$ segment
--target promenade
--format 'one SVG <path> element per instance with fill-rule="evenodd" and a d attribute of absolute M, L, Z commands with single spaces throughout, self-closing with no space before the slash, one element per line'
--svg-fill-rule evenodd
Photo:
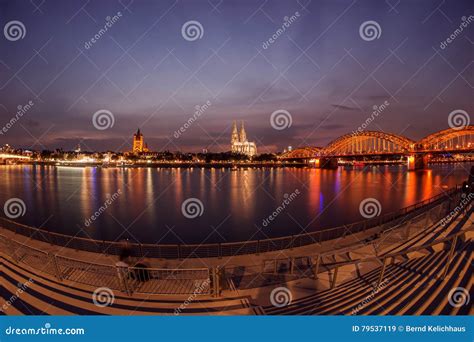
<path fill-rule="evenodd" d="M 10 229 L 0 228 L 0 237 L 2 272 L 1 296 L 4 302 L 1 306 L 5 314 L 131 314 L 356 314 L 361 313 L 406 314 L 467 314 L 466 308 L 453 310 L 445 303 L 450 286 L 458 285 L 468 289 L 472 288 L 472 244 L 474 220 L 471 195 L 462 197 L 458 189 L 421 205 L 403 216 L 352 234 L 343 234 L 337 238 L 319 241 L 300 246 L 251 254 L 215 257 L 195 257 L 170 259 L 131 255 L 119 261 L 119 255 L 90 252 L 52 244 L 16 233 Z M 106 292 L 113 301 L 101 307 L 93 303 L 98 290 Z M 418 292 L 409 297 L 403 289 Z M 357 310 L 368 295 L 371 299 Z M 21 296 L 16 293 L 25 286 Z M 416 304 L 423 299 L 423 305 Z"/>

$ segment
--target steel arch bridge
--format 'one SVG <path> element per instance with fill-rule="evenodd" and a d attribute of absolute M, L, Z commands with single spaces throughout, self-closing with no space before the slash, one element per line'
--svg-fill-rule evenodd
<path fill-rule="evenodd" d="M 407 152 L 415 146 L 415 142 L 403 136 L 394 134 L 376 131 L 363 131 L 342 136 L 334 140 L 321 150 L 321 155 L 326 156 L 341 156 L 357 154 L 379 154 L 399 152 Z"/>
<path fill-rule="evenodd" d="M 416 155 L 427 155 L 449 153 L 474 153 L 474 126 L 471 125 L 463 127 L 446 129 L 429 135 L 417 142 L 401 135 L 377 131 L 362 131 L 344 135 L 332 141 L 326 146 L 322 148 L 314 147 L 308 147 L 298 148 L 290 152 L 286 152 L 280 156 L 280 160 L 307 160 L 324 157 L 339 157 L 364 156 L 389 155 L 400 155 L 405 156 Z"/>
<path fill-rule="evenodd" d="M 280 157 L 280 159 L 289 160 L 296 160 L 311 159 L 320 154 L 321 148 L 317 147 L 301 147 L 303 148 L 298 148 L 294 150 L 283 153 Z"/>
<path fill-rule="evenodd" d="M 431 134 L 417 142 L 417 150 L 424 150 L 434 152 L 446 150 L 453 150 L 474 149 L 474 125 L 464 127 L 460 128 L 452 128 L 444 130 Z"/>

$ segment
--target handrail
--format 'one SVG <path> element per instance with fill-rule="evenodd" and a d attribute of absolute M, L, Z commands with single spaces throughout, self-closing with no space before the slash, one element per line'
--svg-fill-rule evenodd
<path fill-rule="evenodd" d="M 204 244 L 140 244 L 127 242 L 125 246 L 130 247 L 133 256 L 148 257 L 155 257 L 167 259 L 177 259 L 199 257 L 218 257 L 248 254 L 255 254 L 302 246 L 338 238 L 346 234 L 348 230 L 352 233 L 358 233 L 394 221 L 429 205 L 451 196 L 460 191 L 460 187 L 457 186 L 430 198 L 392 212 L 370 219 L 313 232 L 266 239 L 235 242 Z M 66 246 L 75 249 L 108 254 L 118 254 L 125 243 L 112 241 L 103 241 L 52 232 L 29 226 L 4 218 L 0 218 L 0 226 L 18 234 L 55 245 Z"/>
<path fill-rule="evenodd" d="M 423 244 L 415 247 L 408 248 L 398 252 L 385 254 L 378 256 L 369 257 L 345 262 L 330 264 L 336 266 L 343 266 L 350 265 L 356 263 L 366 262 L 373 261 L 379 261 L 388 258 L 393 258 L 410 253 L 416 252 L 453 239 L 454 238 L 464 234 L 468 231 L 474 231 L 474 226 L 467 229 L 461 230 L 457 232 L 440 239 L 436 239 L 428 243 Z M 473 210 L 469 208 L 469 216 Z M 436 222 L 439 223 L 440 221 Z"/>
<path fill-rule="evenodd" d="M 474 231 L 474 226 L 457 232 L 440 239 L 434 240 L 428 243 L 402 250 L 402 251 L 368 257 L 346 261 L 336 262 L 324 264 L 320 266 L 328 265 L 337 267 L 360 263 L 374 261 L 379 261 L 387 258 L 391 258 L 403 255 L 421 250 L 453 239 L 454 238 L 464 234 L 469 231 Z M 347 250 L 354 250 L 354 247 L 367 246 L 367 245 L 361 243 L 345 247 L 341 250 L 318 253 L 315 255 L 305 255 L 304 258 L 312 257 L 316 256 L 320 258 L 326 256 L 334 256 L 339 255 Z M 290 258 L 281 258 L 279 259 L 269 259 L 265 260 L 263 262 L 281 260 L 287 260 Z M 253 264 L 251 265 L 247 265 L 248 268 L 262 266 L 259 264 Z M 473 212 L 472 208 L 467 209 L 469 216 Z M 441 220 L 437 220 L 436 225 L 440 224 Z M 235 265 L 229 265 L 229 268 L 237 266 Z M 303 258 L 301 257 L 295 257 L 295 259 Z M 458 216 L 463 215 L 460 212 Z M 471 206 L 470 202 L 467 206 Z"/>
<path fill-rule="evenodd" d="M 177 272 L 194 272 L 198 271 L 207 272 L 209 271 L 209 268 L 158 268 L 148 267 L 132 266 L 124 267 L 126 266 L 122 267 L 125 268 L 129 270 L 140 270 L 144 269 L 148 271 L 156 271 Z"/>
<path fill-rule="evenodd" d="M 146 267 L 147 270 L 154 271 L 190 271 L 208 271 L 208 268 L 200 267 L 202 268 L 160 268 Z M 90 262 L 70 257 L 66 256 L 60 255 L 56 253 L 54 256 L 63 259 L 69 260 L 74 262 L 78 262 L 90 264 L 96 266 L 101 266 L 112 267 L 115 265 L 109 264 L 105 264 L 93 262 Z M 140 267 L 135 265 L 133 266 L 123 266 L 124 268 L 133 269 L 142 269 L 145 267 Z M 15 241 L 16 242 L 28 248 L 35 249 L 33 250 L 39 251 L 41 251 L 35 248 L 34 248 L 22 243 Z M 0 236 L 6 237 L 6 236 L 0 233 Z"/>
<path fill-rule="evenodd" d="M 472 228 L 461 230 L 458 232 L 449 235 L 443 238 L 439 239 L 414 247 L 409 248 L 398 252 L 377 256 L 373 256 L 347 261 L 336 262 L 332 263 L 320 264 L 319 267 L 326 267 L 327 269 L 331 268 L 335 268 L 362 263 L 375 262 L 380 262 L 389 258 L 393 258 L 426 249 L 433 246 L 453 240 L 469 231 L 474 231 L 474 225 Z M 255 264 L 251 265 L 247 265 L 247 268 L 251 268 L 253 267 L 257 268 L 261 267 L 261 264 Z M 288 258 L 284 258 L 282 259 L 274 259 L 266 260 L 263 262 L 267 261 L 288 260 Z M 234 265 L 230 265 L 228 268 L 236 267 Z M 335 254 L 323 254 L 326 255 L 337 255 Z M 324 255 L 322 254 L 317 256 L 320 257 Z M 472 208 L 469 213 L 472 214 Z M 298 260 L 298 257 L 294 258 Z"/>
<path fill-rule="evenodd" d="M 361 259 L 354 260 L 338 263 L 334 263 L 330 265 L 338 267 L 350 265 L 360 263 L 383 260 L 389 258 L 393 258 L 415 252 L 452 240 L 455 238 L 464 234 L 468 231 L 473 231 L 474 227 L 464 230 L 460 231 L 443 238 L 436 240 L 430 242 L 419 246 L 409 248 L 405 250 L 394 253 L 378 256 L 369 257 Z"/>

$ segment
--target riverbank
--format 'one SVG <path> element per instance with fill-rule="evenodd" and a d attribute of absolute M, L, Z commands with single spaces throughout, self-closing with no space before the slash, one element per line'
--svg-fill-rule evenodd
<path fill-rule="evenodd" d="M 136 162 L 132 164 L 122 163 L 105 163 L 93 162 L 89 163 L 67 162 L 33 161 L 16 161 L 14 162 L 5 162 L 0 165 L 29 165 L 46 166 L 69 167 L 76 167 L 80 168 L 87 167 L 114 168 L 197 168 L 214 169 L 219 168 L 237 170 L 252 168 L 252 169 L 261 168 L 285 168 L 289 167 L 304 168 L 309 167 L 314 168 L 315 166 L 309 162 L 299 161 L 271 162 L 215 162 L 211 163 L 193 162 Z M 350 162 L 345 161 L 339 162 L 338 166 L 345 167 L 358 167 L 356 168 L 371 166 L 398 165 L 406 165 L 406 161 L 400 160 L 395 161 L 376 161 Z M 450 160 L 442 161 L 437 161 L 429 162 L 429 165 L 467 163 L 471 163 L 473 160 L 459 161 Z"/>

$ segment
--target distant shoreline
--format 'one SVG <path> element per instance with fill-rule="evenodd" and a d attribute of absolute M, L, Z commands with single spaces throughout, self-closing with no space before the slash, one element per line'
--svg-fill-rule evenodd
<path fill-rule="evenodd" d="M 192 168 L 205 168 L 209 169 L 218 168 L 224 168 L 237 170 L 251 168 L 285 168 L 289 167 L 308 168 L 316 168 L 313 164 L 302 162 L 293 162 L 289 161 L 283 162 L 221 162 L 207 163 L 185 162 L 150 162 L 129 164 L 109 163 L 85 163 L 61 162 L 21 161 L 23 162 L 0 164 L 0 166 L 5 165 L 33 165 L 46 166 L 69 167 L 75 167 L 79 168 L 88 167 L 111 168 Z M 406 165 L 406 161 L 400 160 L 394 161 L 365 161 L 361 163 L 352 164 L 349 162 L 340 163 L 338 167 L 347 167 L 362 168 L 366 166 L 393 165 Z M 453 160 L 451 161 L 447 160 L 445 161 L 430 161 L 430 165 L 441 164 L 472 163 L 472 160 L 458 161 Z"/>
<path fill-rule="evenodd" d="M 202 163 L 188 162 L 162 162 L 140 163 L 129 164 L 101 163 L 81 163 L 55 162 L 40 162 L 37 161 L 33 162 L 19 162 L 9 165 L 31 165 L 67 167 L 90 167 L 113 168 L 147 168 L 151 167 L 174 168 L 236 168 L 238 169 L 268 167 L 274 168 L 289 167 L 309 167 L 309 164 L 301 162 L 292 162 L 288 163 L 274 162 L 242 163 L 228 162 Z M 10 164 L 2 164 L 6 166 Z"/>
<path fill-rule="evenodd" d="M 224 168 L 235 169 L 258 168 L 274 168 L 297 167 L 314 167 L 313 165 L 301 162 L 293 162 L 273 163 L 269 162 L 253 163 L 228 163 L 224 162 L 210 163 L 188 163 L 184 162 L 180 163 L 164 162 L 125 164 L 84 163 L 77 164 L 79 163 L 55 162 L 19 162 L 11 164 L 0 164 L 0 165 L 33 165 L 46 166 L 69 167 L 89 167 L 112 168 L 147 168 L 151 167 L 170 168 Z M 352 165 L 347 163 L 345 164 L 341 164 L 338 166 L 351 166 L 359 168 L 364 166 L 389 165 L 405 165 L 405 162 L 401 161 L 375 161 L 362 164 Z M 459 163 L 459 161 L 434 162 L 429 164 L 438 164 Z"/>

